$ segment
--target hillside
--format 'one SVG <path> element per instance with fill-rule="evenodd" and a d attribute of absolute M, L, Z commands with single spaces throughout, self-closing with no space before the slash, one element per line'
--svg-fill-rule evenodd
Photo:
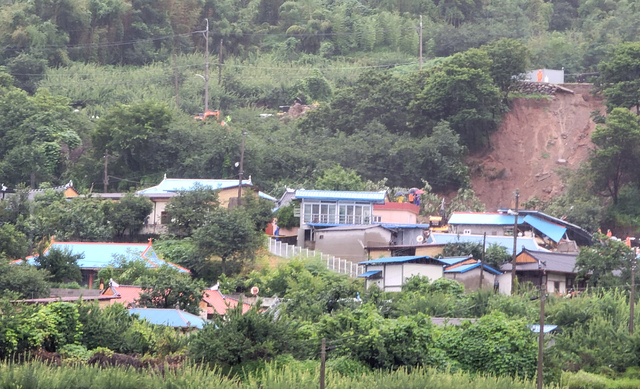
<path fill-rule="evenodd" d="M 595 124 L 590 118 L 590 112 L 599 109 L 604 112 L 605 107 L 601 98 L 590 94 L 591 84 L 564 84 L 576 94 L 558 93 L 547 99 L 518 98 L 513 101 L 511 111 L 506 115 L 499 129 L 490 137 L 492 148 L 480 154 L 469 157 L 468 163 L 476 168 L 471 180 L 473 188 L 490 211 L 500 206 L 513 206 L 513 193 L 517 187 L 521 194 L 520 201 L 526 201 L 536 196 L 546 202 L 562 192 L 563 188 L 557 169 L 561 167 L 575 168 L 588 157 L 588 151 L 591 146 L 590 135 L 595 128 Z"/>

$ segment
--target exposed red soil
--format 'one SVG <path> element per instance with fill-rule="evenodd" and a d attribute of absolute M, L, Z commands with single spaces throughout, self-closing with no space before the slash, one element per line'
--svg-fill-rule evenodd
<path fill-rule="evenodd" d="M 573 90 L 575 94 L 559 92 L 547 99 L 518 98 L 512 101 L 511 111 L 505 115 L 500 127 L 490 138 L 491 147 L 483 152 L 469 157 L 466 162 L 472 167 L 471 184 L 477 195 L 486 205 L 488 211 L 492 211 L 502 206 L 514 206 L 514 191 L 519 188 L 521 204 L 535 196 L 544 201 L 548 201 L 561 193 L 564 189 L 557 170 L 563 166 L 573 170 L 588 158 L 589 149 L 593 147 L 589 137 L 596 126 L 589 116 L 593 110 L 600 110 L 603 114 L 605 110 L 602 98 L 591 94 L 591 84 L 565 84 L 564 87 Z"/>

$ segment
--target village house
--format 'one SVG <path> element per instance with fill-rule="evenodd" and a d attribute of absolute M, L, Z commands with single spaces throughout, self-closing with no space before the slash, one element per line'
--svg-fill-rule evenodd
<path fill-rule="evenodd" d="M 199 304 L 200 308 L 200 317 L 207 320 L 212 319 L 214 314 L 223 315 L 230 309 L 237 307 L 239 300 L 224 295 L 215 287 L 204 290 L 202 299 Z M 111 298 L 109 304 L 121 303 L 128 308 L 137 308 L 137 302 L 143 289 L 139 286 L 125 285 L 120 285 L 111 280 L 108 285 L 101 294 L 102 297 Z M 247 312 L 251 307 L 251 305 L 243 302 L 243 314 Z"/>
<path fill-rule="evenodd" d="M 546 273 L 546 289 L 548 293 L 564 294 L 572 290 L 580 289 L 585 287 L 584 281 L 578 282 L 576 280 L 577 273 L 575 269 L 577 254 L 573 254 L 550 252 L 531 251 L 524 249 L 516 258 L 516 275 L 520 284 L 529 282 L 538 287 L 542 287 L 543 274 Z M 501 281 L 501 291 L 508 294 L 511 292 L 511 275 L 512 267 L 511 263 L 505 263 L 500 270 L 504 273 L 503 277 L 505 281 Z"/>
<path fill-rule="evenodd" d="M 97 281 L 97 275 L 98 271 L 109 266 L 114 264 L 115 260 L 120 257 L 131 259 L 141 259 L 146 261 L 147 267 L 152 268 L 156 268 L 166 264 L 176 269 L 182 273 L 189 273 L 189 270 L 170 262 L 165 261 L 157 256 L 152 246 L 152 239 L 147 243 L 140 244 L 136 243 L 114 243 L 92 242 L 57 242 L 52 239 L 51 243 L 44 252 L 45 257 L 52 248 L 57 248 L 63 250 L 68 250 L 74 254 L 84 254 L 84 257 L 77 262 L 82 274 L 82 285 L 87 286 L 91 288 Z M 25 258 L 31 264 L 35 264 L 36 255 Z M 17 260 L 12 263 L 19 264 L 23 260 Z"/>
<path fill-rule="evenodd" d="M 197 184 L 218 191 L 218 199 L 221 207 L 232 207 L 236 205 L 238 200 L 238 190 L 239 180 L 217 179 L 184 179 L 166 178 L 166 176 L 158 185 L 138 191 L 137 195 L 147 196 L 153 203 L 153 210 L 146 220 L 143 228 L 140 233 L 143 234 L 157 234 L 166 232 L 167 225 L 169 221 L 168 215 L 165 209 L 168 203 L 171 198 L 179 195 L 178 191 L 187 191 L 193 188 Z M 252 185 L 251 178 L 242 181 L 242 196 L 251 191 L 258 195 L 258 189 Z"/>
<path fill-rule="evenodd" d="M 479 261 L 472 258 L 468 258 L 454 263 L 453 263 L 445 268 L 444 273 L 445 278 L 457 281 L 463 284 L 467 293 L 478 289 L 479 288 L 494 288 L 498 279 L 502 272 L 482 263 Z M 448 258 L 444 258 L 440 260 L 445 260 Z"/>

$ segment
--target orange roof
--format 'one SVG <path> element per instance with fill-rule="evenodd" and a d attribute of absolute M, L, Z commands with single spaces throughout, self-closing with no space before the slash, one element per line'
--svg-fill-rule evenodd
<path fill-rule="evenodd" d="M 207 304 L 207 314 L 213 314 L 215 309 L 215 312 L 223 316 L 229 308 L 235 308 L 239 302 L 237 300 L 225 297 L 217 290 L 205 290 L 203 295 L 203 299 Z M 243 314 L 247 312 L 251 307 L 249 304 L 243 303 Z"/>
<path fill-rule="evenodd" d="M 225 297 L 218 290 L 205 290 L 203 294 L 202 300 L 207 303 L 207 314 L 213 314 L 215 312 L 223 316 L 229 308 L 235 308 L 239 304 L 237 300 Z M 102 294 L 108 296 L 112 295 L 117 297 L 111 301 L 121 303 L 129 308 L 135 300 L 139 299 L 142 288 L 138 286 L 118 285 L 120 286 L 111 286 Z M 243 302 L 243 314 L 247 312 L 252 306 Z"/>
<path fill-rule="evenodd" d="M 142 288 L 138 286 L 121 285 L 117 286 L 110 286 L 102 295 L 113 295 L 117 297 L 117 300 L 113 300 L 113 302 L 121 303 L 127 307 L 130 307 L 135 301 L 135 300 L 139 299 Z"/>

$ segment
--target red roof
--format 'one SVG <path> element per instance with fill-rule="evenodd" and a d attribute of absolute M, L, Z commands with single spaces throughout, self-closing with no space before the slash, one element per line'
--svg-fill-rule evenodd
<path fill-rule="evenodd" d="M 400 211 L 406 211 L 411 212 L 417 215 L 419 214 L 419 206 L 411 203 L 386 202 L 385 204 L 373 204 L 373 211 L 380 210 L 386 210 L 391 211 L 395 210 Z"/>
<path fill-rule="evenodd" d="M 117 298 L 117 302 L 129 307 L 135 302 L 135 300 L 139 299 L 142 288 L 138 286 L 118 285 L 120 286 L 111 286 L 102 294 L 109 294 L 109 289 Z"/>
<path fill-rule="evenodd" d="M 205 290 L 203 295 L 203 299 L 207 304 L 207 314 L 213 314 L 215 309 L 215 312 L 223 316 L 229 308 L 235 308 L 239 302 L 237 300 L 225 297 L 217 290 Z M 243 303 L 243 314 L 247 312 L 251 307 L 249 304 Z"/>

